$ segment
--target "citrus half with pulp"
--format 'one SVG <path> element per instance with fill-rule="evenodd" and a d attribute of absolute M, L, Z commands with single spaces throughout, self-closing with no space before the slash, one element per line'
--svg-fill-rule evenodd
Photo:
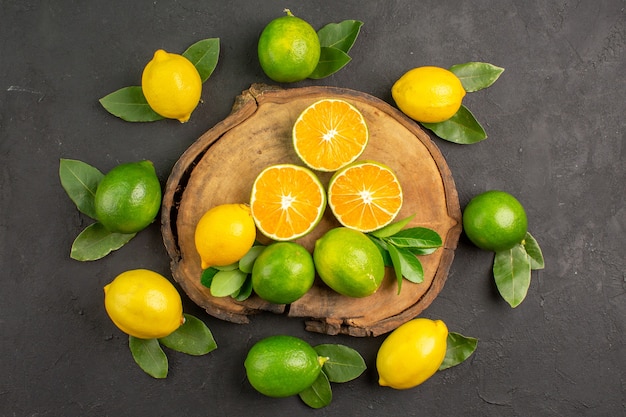
<path fill-rule="evenodd" d="M 328 205 L 339 222 L 344 226 L 358 230 L 365 233 L 376 230 L 392 222 L 401 209 L 403 201 L 403 193 L 398 179 L 394 172 L 386 165 L 372 161 L 357 161 L 338 171 L 331 178 L 328 185 Z"/>
<path fill-rule="evenodd" d="M 322 99 L 312 104 L 301 113 L 294 124 L 292 131 L 293 144 L 297 154 L 308 167 L 320 171 L 335 171 L 356 160 L 363 152 L 368 142 L 368 128 L 364 118 L 357 108 L 344 100 L 336 99 Z"/>
<path fill-rule="evenodd" d="M 310 169 L 292 164 L 278 164 L 267 167 L 258 175 L 253 183 L 250 202 L 251 212 L 257 227 L 262 234 L 276 241 L 289 241 L 306 235 L 320 222 L 326 206 L 326 194 L 323 186 L 317 177 Z"/>

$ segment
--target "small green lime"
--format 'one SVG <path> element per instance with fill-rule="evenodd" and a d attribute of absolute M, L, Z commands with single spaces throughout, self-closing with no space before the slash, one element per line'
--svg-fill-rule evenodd
<path fill-rule="evenodd" d="M 384 261 L 380 252 L 374 243 L 362 232 L 344 227 L 332 228 L 316 241 L 313 255 L 315 267 L 320 278 L 333 290 L 343 295 L 351 297 L 363 297 L 368 296 L 376 292 L 380 286 L 385 274 Z"/>
<path fill-rule="evenodd" d="M 292 242 L 278 242 L 267 246 L 255 261 L 252 272 L 252 288 L 258 296 L 267 301 L 278 304 L 289 304 L 303 296 L 312 287 L 315 276 L 315 270 L 312 256 L 302 245 Z"/>
<path fill-rule="evenodd" d="M 258 41 L 258 56 L 260 64 L 265 74 L 273 80 L 279 82 L 294 82 L 306 79 L 315 69 L 319 61 L 321 50 L 318 35 L 311 25 L 305 21 L 292 15 L 290 11 L 286 9 L 287 15 L 272 20 L 263 30 Z"/>
<path fill-rule="evenodd" d="M 463 214 L 463 226 L 468 239 L 481 249 L 497 252 L 510 249 L 525 238 L 527 231 L 527 217 L 524 209 L 520 202 L 512 195 L 503 191 L 491 190 L 475 196 L 467 205 Z"/>
<path fill-rule="evenodd" d="M 311 345 L 299 338 L 286 335 L 274 335 L 261 340 L 251 347 L 248 353 L 244 363 L 248 380 L 257 391 L 269 397 L 286 397 L 298 394 L 312 385 L 321 372 L 322 362 Z"/>
<path fill-rule="evenodd" d="M 94 204 L 97 219 L 109 232 L 122 233 L 135 233 L 143 229 L 153 222 L 159 210 L 161 203 L 161 187 L 152 162 L 148 161 L 141 161 L 117 165 L 105 175 L 97 187 Z"/>

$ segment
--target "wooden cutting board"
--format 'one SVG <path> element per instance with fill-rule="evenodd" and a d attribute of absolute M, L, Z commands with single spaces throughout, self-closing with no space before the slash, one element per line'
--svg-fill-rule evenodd
<path fill-rule="evenodd" d="M 328 87 L 312 87 L 285 89 L 256 84 L 236 98 L 231 114 L 204 134 L 185 151 L 173 168 L 165 187 L 162 210 L 162 232 L 165 246 L 170 257 L 173 277 L 191 299 L 214 317 L 237 323 L 248 323 L 250 315 L 266 311 L 305 319 L 306 330 L 329 334 L 347 334 L 355 336 L 376 336 L 390 331 L 421 313 L 435 298 L 444 286 L 461 230 L 461 215 L 457 193 L 451 173 L 440 151 L 425 132 L 414 122 L 386 102 L 365 93 L 347 89 Z M 253 294 L 248 300 L 238 302 L 229 297 L 215 298 L 200 282 L 201 273 L 200 258 L 195 249 L 194 240 L 195 225 L 205 211 L 218 204 L 248 202 L 253 181 L 263 168 L 276 163 L 293 163 L 302 165 L 291 144 L 291 131 L 296 118 L 308 106 L 321 98 L 338 98 L 348 101 L 363 113 L 370 132 L 369 142 L 360 159 L 374 160 L 386 164 L 397 174 L 404 192 L 404 203 L 397 220 L 416 214 L 409 226 L 423 226 L 437 231 L 443 239 L 443 247 L 428 256 L 420 256 L 425 276 L 424 283 L 414 284 L 405 279 L 399 296 L 393 270 L 388 267 L 382 287 L 374 295 L 359 299 L 342 296 L 329 289 L 317 278 L 313 287 L 305 296 L 288 306 L 268 303 Z M 322 220 L 312 233 L 296 241 L 311 251 L 315 242 L 327 229 L 339 226 L 328 207 Z M 332 173 L 318 173 L 325 187 Z M 270 243 L 259 234 L 259 241 Z"/>

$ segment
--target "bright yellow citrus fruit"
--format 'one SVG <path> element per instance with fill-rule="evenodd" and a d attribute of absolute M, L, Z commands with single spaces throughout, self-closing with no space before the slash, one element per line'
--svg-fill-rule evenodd
<path fill-rule="evenodd" d="M 150 107 L 157 113 L 166 118 L 176 119 L 183 123 L 188 121 L 193 111 L 197 106 L 201 98 L 202 84 L 201 78 L 195 66 L 188 59 L 181 55 L 167 52 L 161 49 L 156 51 L 153 58 L 145 67 L 142 74 L 142 91 Z"/>
<path fill-rule="evenodd" d="M 319 357 L 317 353 L 310 344 L 301 339 L 286 335 L 274 335 L 261 340 L 254 344 L 248 353 L 244 363 L 248 380 L 257 391 L 267 396 L 280 398 L 295 395 L 310 387 L 320 374 L 322 366 L 326 358 Z"/>
<path fill-rule="evenodd" d="M 289 304 L 300 298 L 312 287 L 315 276 L 315 269 L 312 256 L 302 245 L 292 242 L 276 242 L 266 247 L 256 259 L 254 263 L 251 276 L 253 290 L 259 297 L 267 301 L 278 304 Z"/>
<path fill-rule="evenodd" d="M 380 252 L 374 243 L 363 233 L 353 229 L 341 227 L 331 229 L 316 241 L 313 254 L 315 268 L 322 281 L 335 291 L 343 295 L 357 298 L 369 296 L 377 291 L 383 280 L 385 273 L 384 261 Z"/>
<path fill-rule="evenodd" d="M 290 241 L 306 235 L 318 224 L 322 217 L 326 206 L 326 193 L 323 186 L 316 175 L 308 168 L 292 164 L 278 164 L 267 167 L 258 175 L 253 184 L 250 203 L 253 218 L 260 232 L 271 239 L 278 241 Z"/>
<path fill-rule="evenodd" d="M 315 69 L 319 61 L 321 50 L 318 35 L 311 25 L 305 21 L 293 15 L 287 8 L 286 11 L 287 15 L 272 20 L 263 30 L 258 41 L 258 56 L 261 67 L 267 76 L 276 82 L 294 82 L 306 79 Z"/>
<path fill-rule="evenodd" d="M 392 96 L 401 111 L 418 122 L 431 123 L 442 122 L 452 117 L 459 109 L 466 93 L 458 77 L 448 69 L 432 66 L 425 66 L 412 69 L 400 77 L 392 87 Z"/>
<path fill-rule="evenodd" d="M 444 322 L 440 320 L 432 320 L 424 318 L 417 318 L 403 324 L 396 329 L 384 340 L 377 354 L 376 365 L 379 376 L 379 385 L 388 386 L 395 389 L 409 389 L 422 383 L 432 376 L 438 370 L 446 355 L 448 330 Z"/>
<path fill-rule="evenodd" d="M 297 154 L 308 167 L 319 171 L 335 171 L 356 160 L 363 152 L 368 142 L 368 129 L 364 118 L 357 108 L 345 101 L 337 99 L 323 99 L 312 104 L 301 113 L 294 124 L 292 131 L 292 138 L 294 147 Z"/>
<path fill-rule="evenodd" d="M 105 308 L 113 323 L 122 331 L 132 336 L 143 339 L 162 338 L 174 332 L 184 321 L 181 298 L 178 292 L 171 282 L 158 273 L 144 269 L 128 270 L 120 274 L 110 283 L 104 287 L 105 299 Z"/>
<path fill-rule="evenodd" d="M 160 208 L 162 195 L 160 183 L 151 161 L 141 161 L 117 165 L 104 176 L 98 185 L 94 200 L 94 206 L 97 219 L 109 232 L 129 234 L 139 232 L 153 222 Z"/>
<path fill-rule="evenodd" d="M 205 212 L 196 225 L 194 237 L 196 249 L 201 259 L 201 265 L 203 269 L 216 266 L 226 266 L 238 261 L 248 252 L 253 245 L 256 238 L 256 228 L 248 204 L 223 204 L 214 207 Z"/>
<path fill-rule="evenodd" d="M 339 222 L 343 225 L 365 233 L 376 230 L 392 222 L 399 212 L 403 203 L 403 193 L 398 179 L 394 172 L 386 165 L 372 161 L 357 161 L 336 172 L 331 178 L 328 185 L 328 205 Z"/>
<path fill-rule="evenodd" d="M 524 208 L 516 198 L 507 192 L 496 190 L 491 190 L 473 197 L 467 205 L 463 213 L 463 225 L 465 233 L 474 244 L 482 249 L 496 252 L 510 249 L 525 238 L 527 231 L 527 218 Z"/>

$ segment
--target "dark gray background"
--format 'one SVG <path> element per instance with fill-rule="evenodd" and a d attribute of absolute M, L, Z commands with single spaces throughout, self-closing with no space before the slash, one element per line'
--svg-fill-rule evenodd
<path fill-rule="evenodd" d="M 626 25 L 624 0 L 554 1 L 308 1 L 120 1 L 93 2 L 61 1 L 1 1 L 0 6 L 0 380 L 0 416 L 228 416 L 241 415 L 400 416 L 615 416 L 624 414 L 626 285 L 624 253 L 625 58 Z M 133 363 L 125 337 L 106 316 L 101 288 L 123 270 L 143 267 L 171 276 L 157 222 L 120 250 L 97 262 L 81 263 L 68 258 L 72 240 L 91 221 L 78 213 L 58 180 L 59 158 L 81 159 L 105 172 L 121 162 L 152 159 L 163 185 L 177 159 L 195 139 L 228 115 L 235 96 L 255 82 L 269 82 L 258 65 L 255 45 L 262 28 L 286 7 L 315 26 L 353 18 L 365 22 L 348 66 L 330 78 L 291 85 L 331 85 L 364 91 L 393 104 L 389 90 L 395 80 L 410 68 L 425 65 L 447 66 L 470 61 L 489 62 L 507 69 L 493 87 L 468 95 L 464 102 L 485 127 L 490 138 L 476 145 L 455 145 L 432 136 L 451 166 L 463 208 L 472 196 L 489 189 L 503 189 L 517 196 L 526 208 L 531 232 L 543 247 L 547 268 L 534 273 L 528 296 L 519 308 L 511 309 L 497 294 L 491 274 L 492 254 L 476 249 L 462 236 L 445 288 L 423 316 L 443 319 L 451 330 L 480 339 L 478 349 L 468 362 L 438 374 L 415 390 L 397 391 L 377 386 L 375 356 L 383 338 L 333 337 L 305 332 L 302 321 L 269 314 L 255 317 L 249 325 L 230 324 L 208 316 L 185 297 L 185 311 L 202 318 L 213 332 L 220 348 L 205 357 L 191 357 L 169 351 L 170 373 L 166 380 L 152 380 Z M 254 392 L 245 377 L 242 359 L 256 340 L 278 332 L 299 336 L 312 343 L 343 343 L 360 351 L 369 369 L 355 382 L 333 385 L 334 399 L 328 408 L 312 411 L 296 398 L 271 399 Z M 186 125 L 171 120 L 147 124 L 126 123 L 104 111 L 97 99 L 123 86 L 139 85 L 142 68 L 158 47 L 178 53 L 199 39 L 221 37 L 221 54 L 217 69 L 204 86 L 202 103 Z"/>

